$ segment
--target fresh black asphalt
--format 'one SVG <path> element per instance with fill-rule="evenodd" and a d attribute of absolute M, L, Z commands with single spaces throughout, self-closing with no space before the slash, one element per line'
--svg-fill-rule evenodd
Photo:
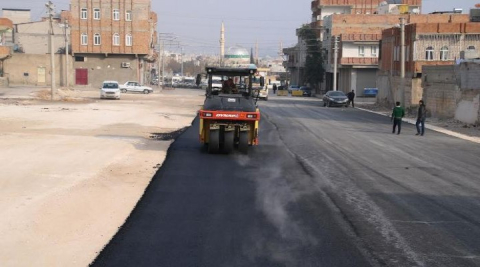
<path fill-rule="evenodd" d="M 171 145 L 166 162 L 155 176 L 141 200 L 124 225 L 95 261 L 92 266 L 324 266 L 480 266 L 480 145 L 429 131 L 422 137 L 415 136 L 413 126 L 405 124 L 402 135 L 392 135 L 389 118 L 353 109 L 321 107 L 321 102 L 314 99 L 297 99 L 272 97 L 269 102 L 259 102 L 262 113 L 260 146 L 252 148 L 249 155 L 209 155 L 198 141 L 198 120 Z"/>

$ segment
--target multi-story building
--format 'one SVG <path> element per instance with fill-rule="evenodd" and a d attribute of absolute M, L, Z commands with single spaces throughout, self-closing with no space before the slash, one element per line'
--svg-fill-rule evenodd
<path fill-rule="evenodd" d="M 399 88 L 401 82 L 400 78 L 401 64 L 401 30 L 396 27 L 383 30 L 382 38 L 380 68 L 377 82 L 381 98 L 386 98 L 391 102 L 404 99 L 406 107 L 416 103 L 422 98 L 423 91 L 422 82 L 423 66 L 440 65 L 452 65 L 461 59 L 470 58 L 478 58 L 480 54 L 480 22 L 469 22 L 469 16 L 460 14 L 454 15 L 446 14 L 442 15 L 428 15 L 428 21 L 421 21 L 412 17 L 407 22 L 405 29 L 405 73 L 404 88 Z"/>
<path fill-rule="evenodd" d="M 288 71 L 288 82 L 292 85 L 304 85 L 304 73 L 305 69 L 304 69 L 306 61 L 307 54 L 307 50 L 306 43 L 299 37 L 299 33 L 300 29 L 297 29 L 298 42 L 295 46 L 283 49 L 283 53 L 285 57 L 285 62 L 284 60 L 283 65 Z"/>
<path fill-rule="evenodd" d="M 121 82 L 129 80 L 136 80 L 142 83 L 146 80 L 157 57 L 155 53 L 157 16 L 151 9 L 151 0 L 72 0 L 68 17 L 71 30 L 71 41 L 76 77 L 76 85 L 97 85 L 104 80 L 117 80 Z"/>
<path fill-rule="evenodd" d="M 396 6 L 399 13 L 420 13 L 422 4 L 422 0 L 348 0 L 315 0 L 311 2 L 312 18 L 311 27 L 317 30 L 319 39 L 323 40 L 323 27 L 324 19 L 329 16 L 335 14 L 344 14 L 369 15 L 381 13 L 384 14 L 392 14 Z M 403 6 L 403 11 L 397 8 L 398 6 Z M 384 11 L 386 9 L 389 11 Z"/>

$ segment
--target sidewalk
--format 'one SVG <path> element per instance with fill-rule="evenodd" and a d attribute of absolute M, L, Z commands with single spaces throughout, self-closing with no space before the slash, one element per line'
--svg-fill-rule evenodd
<path fill-rule="evenodd" d="M 469 126 L 464 123 L 456 122 L 452 120 L 442 120 L 432 121 L 435 120 L 430 118 L 426 120 L 425 128 L 431 130 L 455 137 L 465 140 L 480 144 L 480 127 L 465 128 Z M 367 109 L 368 106 L 362 106 L 361 108 L 357 106 L 357 109 L 368 112 L 385 116 L 389 117 L 391 115 L 391 111 L 384 109 L 379 110 L 375 111 L 376 110 Z M 415 125 L 416 123 L 416 119 L 411 117 L 403 118 L 403 121 Z M 453 128 L 456 130 L 445 129 L 446 127 Z M 443 127 L 439 125 L 444 125 Z"/>

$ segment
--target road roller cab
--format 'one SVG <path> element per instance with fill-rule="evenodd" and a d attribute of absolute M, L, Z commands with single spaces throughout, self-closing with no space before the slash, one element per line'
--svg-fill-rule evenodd
<path fill-rule="evenodd" d="M 199 112 L 200 120 L 200 139 L 202 143 L 208 145 L 208 149 L 209 153 L 229 153 L 233 151 L 237 148 L 241 153 L 247 153 L 250 146 L 258 145 L 258 130 L 260 117 L 260 113 L 256 105 L 256 101 L 257 97 L 252 89 L 252 78 L 257 71 L 255 64 L 243 68 L 209 67 L 206 68 L 208 83 L 206 91 L 206 98 L 203 107 Z M 218 91 L 212 88 L 213 77 L 221 76 L 223 81 L 222 90 Z"/>

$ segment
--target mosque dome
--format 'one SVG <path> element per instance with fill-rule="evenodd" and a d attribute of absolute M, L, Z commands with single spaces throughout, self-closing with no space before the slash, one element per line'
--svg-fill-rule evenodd
<path fill-rule="evenodd" d="M 225 58 L 230 59 L 250 59 L 250 54 L 246 48 L 242 47 L 237 45 L 238 46 L 235 46 L 228 48 L 225 54 Z"/>

